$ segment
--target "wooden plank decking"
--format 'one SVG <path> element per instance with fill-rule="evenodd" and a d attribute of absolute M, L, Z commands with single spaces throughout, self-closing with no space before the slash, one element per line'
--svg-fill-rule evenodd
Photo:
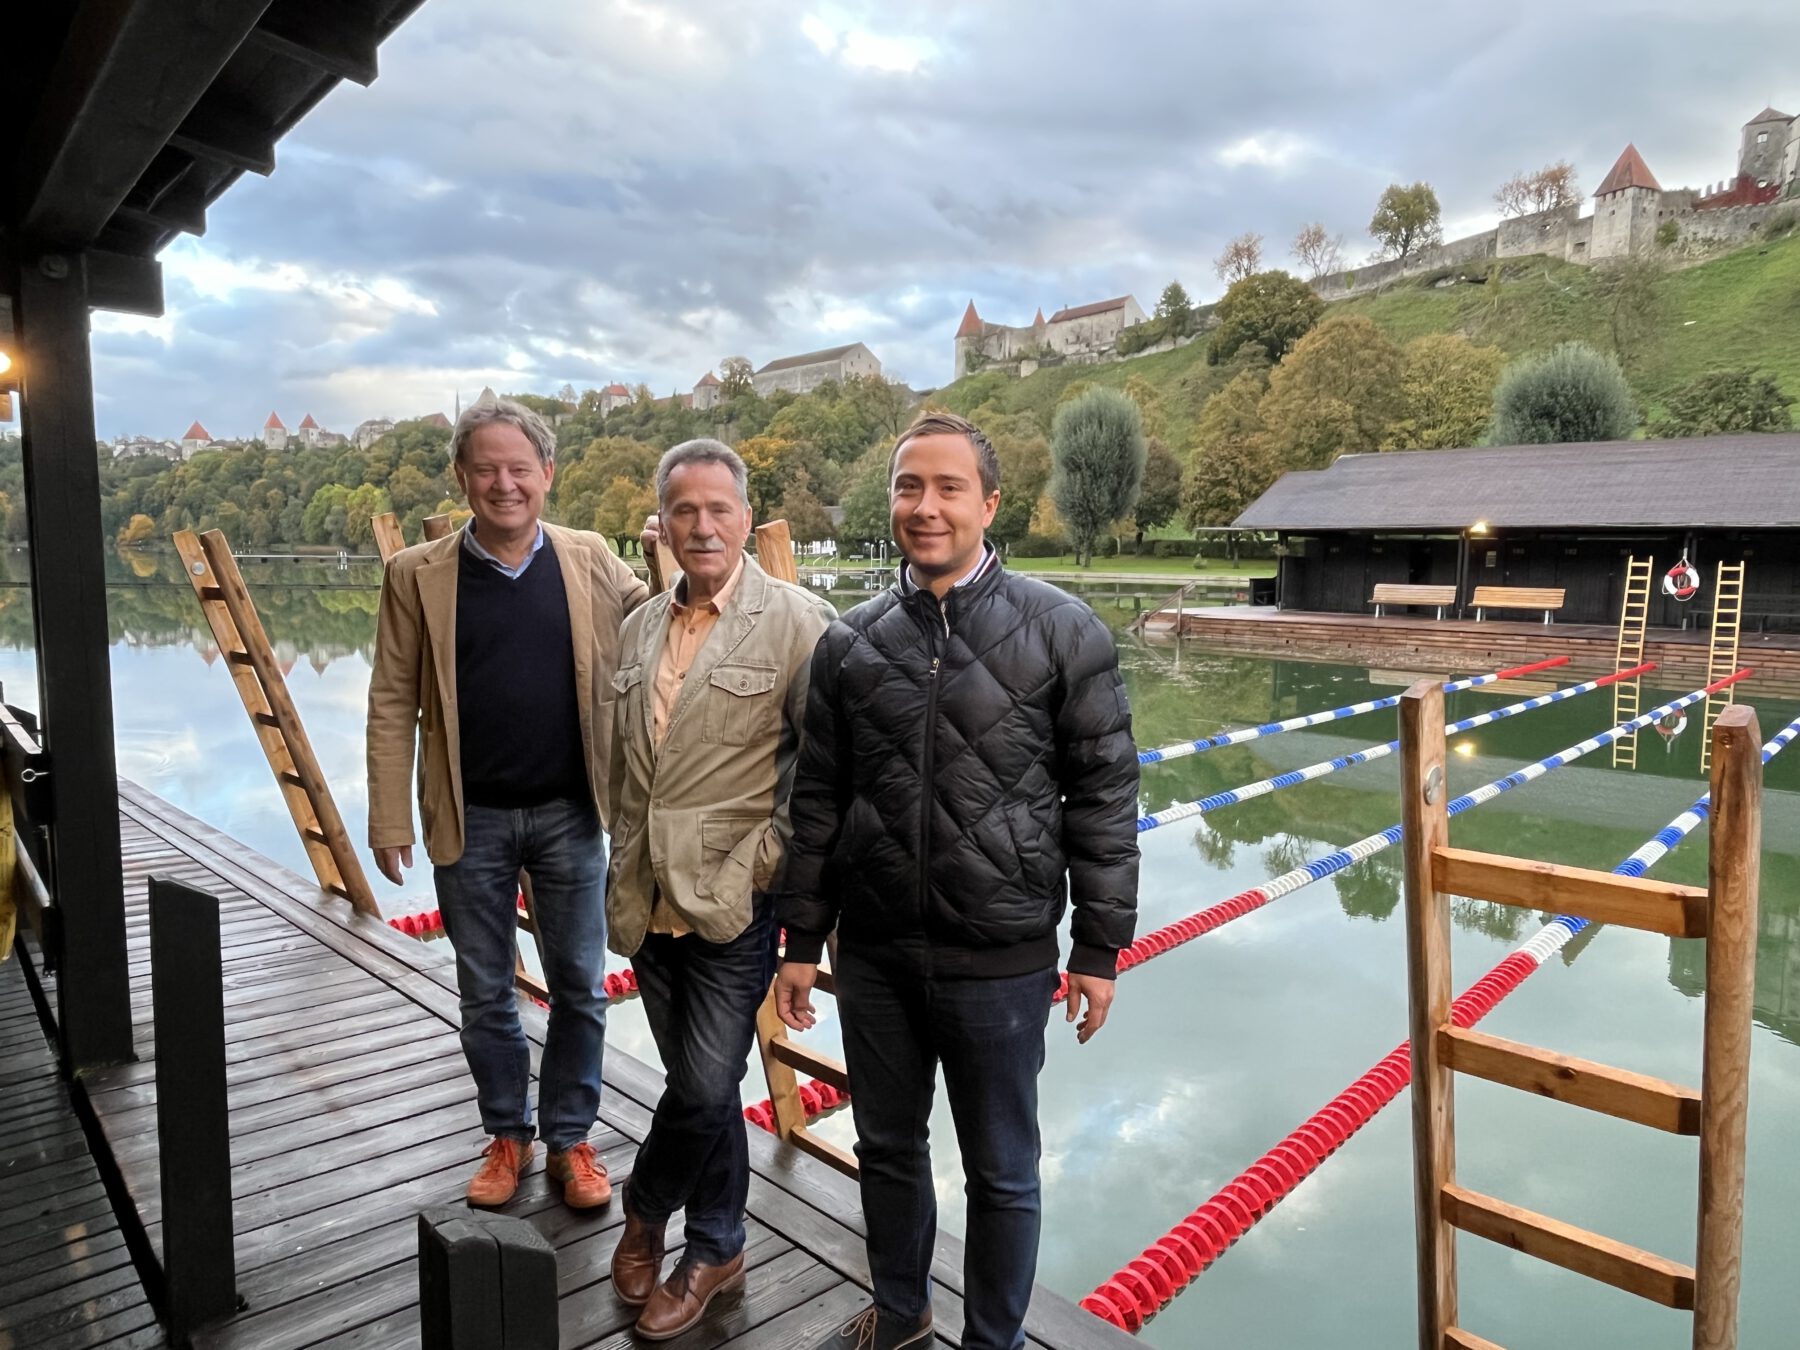
<path fill-rule="evenodd" d="M 46 1038 L 19 959 L 0 962 L 0 1350 L 75 1350 L 79 1347 L 151 1347 L 167 1345 L 146 1296 Z"/>
<path fill-rule="evenodd" d="M 144 883 L 153 873 L 207 890 L 221 899 L 237 1282 L 248 1308 L 196 1341 L 207 1350 L 414 1346 L 418 1338 L 415 1214 L 423 1205 L 458 1201 L 483 1142 L 459 1045 L 453 963 L 445 951 L 404 937 L 133 784 L 120 784 L 138 1062 L 90 1074 L 84 1088 L 154 1250 L 161 1248 Z M 750 1286 L 742 1305 L 670 1344 L 683 1347 L 802 1348 L 866 1301 L 868 1275 L 854 1185 L 751 1127 Z M 622 1222 L 618 1203 L 584 1217 L 566 1209 L 536 1163 L 508 1211 L 528 1219 L 558 1247 L 563 1349 L 629 1346 L 634 1313 L 612 1296 L 607 1265 Z M 626 1178 L 661 1085 L 661 1074 L 609 1047 L 600 1124 L 592 1136 L 616 1182 Z M 1039 1350 L 1078 1350 L 1141 1344 L 1055 1295 L 1039 1290 L 1026 1329 Z M 961 1243 L 941 1236 L 936 1261 L 938 1343 L 957 1345 L 961 1324 Z M 536 1055 L 544 1034 L 544 1014 L 527 1006 L 523 1018 Z"/>

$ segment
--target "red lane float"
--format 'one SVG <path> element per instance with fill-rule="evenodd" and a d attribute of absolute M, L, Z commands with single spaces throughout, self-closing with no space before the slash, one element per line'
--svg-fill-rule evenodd
<path fill-rule="evenodd" d="M 439 909 L 397 916 L 387 920 L 388 926 L 415 938 L 425 938 L 444 933 L 444 925 Z M 609 973 L 604 977 L 603 988 L 608 1001 L 617 1001 L 636 996 L 639 992 L 637 977 L 630 967 Z M 548 1006 L 543 1000 L 533 997 L 532 1001 L 540 1006 Z"/>
<path fill-rule="evenodd" d="M 808 1121 L 815 1119 L 824 1113 L 847 1104 L 851 1094 L 830 1084 L 809 1079 L 798 1086 L 798 1093 Z M 744 1108 L 745 1119 L 770 1133 L 777 1133 L 773 1104 L 769 1099 Z"/>

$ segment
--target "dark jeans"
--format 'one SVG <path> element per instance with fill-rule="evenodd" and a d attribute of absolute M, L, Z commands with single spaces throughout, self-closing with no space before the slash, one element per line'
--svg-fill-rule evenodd
<path fill-rule="evenodd" d="M 1046 1025 L 1058 980 L 1054 968 L 1016 977 L 948 979 L 906 973 L 863 959 L 852 945 L 841 941 L 836 963 L 836 984 L 857 1137 L 862 1199 L 875 1301 L 884 1316 L 911 1327 L 929 1307 L 937 1214 L 927 1134 L 937 1068 L 941 1062 L 965 1173 L 967 1202 L 963 1350 L 1017 1350 L 1024 1345 L 1023 1322 L 1034 1281 L 1041 1221 L 1037 1077 L 1043 1065 Z"/>
<path fill-rule="evenodd" d="M 744 1248 L 749 1162 L 740 1090 L 754 1036 L 757 1010 L 767 994 L 775 970 L 777 932 L 770 903 L 759 896 L 750 926 L 734 940 L 716 945 L 696 935 L 648 934 L 632 961 L 646 1015 L 665 1068 L 665 1087 L 633 1166 L 625 1204 L 642 1222 L 661 1227 L 675 1210 L 684 1208 L 687 1251 L 704 1264 L 723 1265 Z"/>
<path fill-rule="evenodd" d="M 461 1041 L 476 1086 L 482 1126 L 490 1135 L 532 1137 L 528 1045 L 519 1019 L 514 982 L 517 953 L 518 871 L 529 870 L 546 960 L 545 979 L 550 995 L 549 1023 L 540 1068 L 537 1130 L 551 1150 L 564 1150 L 586 1139 L 598 1115 L 607 998 L 603 988 L 605 838 L 591 802 L 559 801 L 518 811 L 470 806 L 465 810 L 465 849 L 456 863 L 435 868 L 434 880 L 444 925 L 456 954 L 462 1020 Z"/>

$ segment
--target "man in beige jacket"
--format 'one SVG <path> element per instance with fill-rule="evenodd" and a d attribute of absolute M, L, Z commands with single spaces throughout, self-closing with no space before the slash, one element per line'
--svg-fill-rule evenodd
<path fill-rule="evenodd" d="M 611 781 L 614 835 L 607 901 L 612 948 L 632 958 L 646 1013 L 666 1071 L 666 1084 L 625 1193 L 626 1226 L 611 1262 L 615 1293 L 626 1303 L 644 1305 L 636 1329 L 645 1339 L 668 1339 L 697 1324 L 713 1297 L 742 1290 L 748 1157 L 739 1093 L 760 1005 L 775 971 L 777 934 L 767 894 L 788 835 L 785 804 L 797 752 L 811 654 L 835 611 L 813 593 L 769 577 L 742 551 L 751 526 L 744 462 L 717 440 L 695 440 L 668 450 L 656 470 L 661 536 L 683 574 L 677 585 L 630 616 L 621 635 Z M 667 1281 L 660 1280 L 666 1223 L 677 1209 L 685 1211 L 686 1250 Z"/>
<path fill-rule="evenodd" d="M 367 747 L 370 841 L 379 870 L 397 885 L 412 862 L 414 766 L 426 848 L 446 929 L 456 953 L 464 1051 L 476 1084 L 481 1122 L 492 1139 L 467 1194 L 472 1205 L 493 1206 L 507 1202 L 533 1152 L 528 1057 L 514 990 L 518 873 L 529 870 L 544 952 L 551 1013 L 540 1068 L 537 1129 L 549 1152 L 547 1169 L 577 1209 L 606 1203 L 611 1186 L 586 1137 L 597 1117 L 605 1020 L 603 890 L 614 671 L 621 623 L 648 591 L 597 535 L 539 522 L 555 469 L 555 435 L 535 413 L 504 398 L 465 411 L 451 436 L 452 462 L 474 517 L 461 532 L 398 553 L 386 566 L 368 700 Z"/>

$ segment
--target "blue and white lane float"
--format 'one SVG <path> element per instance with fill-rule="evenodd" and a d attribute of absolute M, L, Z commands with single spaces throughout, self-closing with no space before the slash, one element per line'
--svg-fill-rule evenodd
<path fill-rule="evenodd" d="M 1410 1041 L 1405 1040 L 1080 1302 L 1087 1310 L 1134 1333 L 1168 1304 L 1407 1087 L 1410 1080 Z M 1476 1024 L 1587 925 L 1587 921 L 1561 915 L 1508 956 L 1455 1000 L 1450 1013 L 1456 1026 L 1466 1029 Z M 1708 792 L 1612 870 L 1618 875 L 1641 876 L 1694 831 L 1711 813 Z M 1800 717 L 1761 747 L 1764 765 L 1800 736 Z"/>
<path fill-rule="evenodd" d="M 1332 721 L 1341 720 L 1398 705 L 1400 695 L 1395 695 L 1280 721 L 1218 734 L 1211 737 L 1139 752 L 1139 764 L 1152 764 Z M 1538 672 L 1568 663 L 1569 657 L 1564 655 L 1537 662 L 1449 682 L 1442 686 L 1446 695 Z"/>
<path fill-rule="evenodd" d="M 1400 842 L 1403 828 L 1398 822 L 1384 830 L 1141 937 L 1119 952 L 1118 967 L 1121 971 L 1171 950 L 1306 886 L 1341 871 Z M 1541 777 L 1627 735 L 1632 734 L 1751 675 L 1746 667 L 1719 681 L 1685 695 L 1454 799 L 1446 809 L 1453 818 L 1521 785 Z"/>
<path fill-rule="evenodd" d="M 1397 739 L 1342 756 L 1139 817 L 1136 828 L 1142 832 L 1256 798 L 1353 767 L 1382 759 L 1398 752 L 1400 743 Z M 1656 667 L 1652 662 L 1446 724 L 1445 736 L 1453 736 L 1645 674 Z"/>

